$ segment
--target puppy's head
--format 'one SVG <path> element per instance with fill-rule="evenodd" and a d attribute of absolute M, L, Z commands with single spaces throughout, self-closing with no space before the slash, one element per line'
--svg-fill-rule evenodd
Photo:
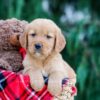
<path fill-rule="evenodd" d="M 36 58 L 43 59 L 44 59 L 54 52 L 58 52 L 62 51 L 63 47 L 64 49 L 65 43 L 66 43 L 64 38 L 62 34 L 61 35 L 61 31 L 55 23 L 50 20 L 46 19 L 37 19 L 33 21 L 29 24 L 27 26 L 25 30 L 25 32 L 22 36 L 21 34 L 20 41 L 21 44 L 23 48 L 24 47 L 29 54 Z"/>

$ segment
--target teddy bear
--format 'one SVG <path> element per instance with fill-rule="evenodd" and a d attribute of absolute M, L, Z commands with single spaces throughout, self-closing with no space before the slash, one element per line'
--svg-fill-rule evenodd
<path fill-rule="evenodd" d="M 23 68 L 22 63 L 22 58 L 20 53 L 19 52 L 20 44 L 18 39 L 20 38 L 18 36 L 21 34 L 23 34 L 25 27 L 26 26 L 28 22 L 26 21 L 21 21 L 15 18 L 11 18 L 13 19 L 1 20 L 0 21 L 0 67 L 4 68 L 4 69 L 12 71 L 17 72 Z M 17 45 L 14 45 L 15 44 Z"/>

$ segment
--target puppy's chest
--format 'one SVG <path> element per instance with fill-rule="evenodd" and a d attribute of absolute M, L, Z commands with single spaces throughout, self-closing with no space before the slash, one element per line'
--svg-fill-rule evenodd
<path fill-rule="evenodd" d="M 24 59 L 23 63 L 24 67 L 24 69 L 23 73 L 24 73 L 28 74 L 26 73 L 30 70 L 36 71 L 34 70 L 40 70 L 42 75 L 46 77 L 48 76 L 48 70 L 47 72 L 48 68 L 44 67 L 41 65 L 39 65 L 39 64 L 28 59 Z"/>
<path fill-rule="evenodd" d="M 46 70 L 42 68 L 41 71 L 42 75 L 46 77 L 48 77 L 48 73 L 45 71 Z"/>

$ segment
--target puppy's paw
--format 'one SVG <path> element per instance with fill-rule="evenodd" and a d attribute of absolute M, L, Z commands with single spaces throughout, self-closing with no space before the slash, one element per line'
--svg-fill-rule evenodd
<path fill-rule="evenodd" d="M 61 94 L 62 89 L 62 85 L 60 81 L 52 80 L 51 79 L 48 83 L 48 90 L 52 95 L 57 96 Z"/>
<path fill-rule="evenodd" d="M 36 78 L 38 79 L 34 79 L 34 80 L 29 83 L 31 83 L 31 87 L 36 91 L 40 91 L 44 86 L 44 80 L 40 78 Z"/>

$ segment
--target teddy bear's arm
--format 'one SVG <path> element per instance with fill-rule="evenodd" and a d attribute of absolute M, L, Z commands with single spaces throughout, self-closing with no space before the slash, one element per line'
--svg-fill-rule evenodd
<path fill-rule="evenodd" d="M 1 59 L 0 60 L 0 68 L 8 70 L 12 70 L 12 68 L 5 60 Z"/>

